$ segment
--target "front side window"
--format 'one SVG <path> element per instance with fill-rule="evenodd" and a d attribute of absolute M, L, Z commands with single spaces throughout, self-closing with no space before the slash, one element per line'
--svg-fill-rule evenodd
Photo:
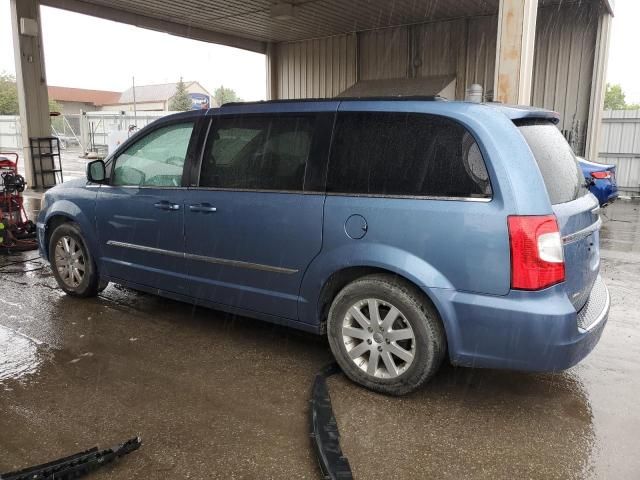
<path fill-rule="evenodd" d="M 157 129 L 144 137 L 129 147 L 116 158 L 111 184 L 117 186 L 138 186 L 177 187 L 181 185 L 184 164 L 194 124 L 190 122 L 171 125 Z"/>
<path fill-rule="evenodd" d="M 332 147 L 327 184 L 327 191 L 337 193 L 404 196 L 469 197 L 490 198 L 492 193 L 488 173 L 480 149 L 473 136 L 461 125 L 445 118 L 431 115 L 411 113 L 357 112 L 358 113 L 339 113 Z"/>
<path fill-rule="evenodd" d="M 208 150 L 203 160 L 200 178 L 200 186 L 213 188 L 294 191 L 303 191 L 305 170 L 311 147 L 315 125 L 314 116 L 245 116 L 243 117 L 221 117 L 216 122 Z"/>

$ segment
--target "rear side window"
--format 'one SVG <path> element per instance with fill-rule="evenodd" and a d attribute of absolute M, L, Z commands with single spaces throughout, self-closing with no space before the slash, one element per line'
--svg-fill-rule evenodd
<path fill-rule="evenodd" d="M 480 150 L 473 136 L 460 124 L 442 117 L 411 113 L 358 112 L 338 114 L 328 173 L 327 191 L 337 193 L 402 196 L 472 197 L 485 198 L 491 197 L 491 188 L 488 173 Z"/>
<path fill-rule="evenodd" d="M 585 181 L 572 149 L 558 128 L 548 121 L 527 121 L 518 123 L 518 128 L 526 140 L 535 158 L 542 175 L 551 203 L 555 205 L 572 201 L 586 194 Z"/>
<path fill-rule="evenodd" d="M 200 179 L 200 187 L 239 189 L 299 191 L 303 190 L 306 163 L 310 153 L 315 121 L 314 116 L 240 116 L 238 117 L 220 117 L 215 122 L 209 147 L 202 164 Z"/>

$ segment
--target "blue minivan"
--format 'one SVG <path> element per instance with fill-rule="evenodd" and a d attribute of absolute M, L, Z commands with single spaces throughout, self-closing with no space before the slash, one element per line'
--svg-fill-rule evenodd
<path fill-rule="evenodd" d="M 397 396 L 414 390 L 434 375 L 445 356 L 455 365 L 551 372 L 570 367 L 584 358 L 598 342 L 609 314 L 609 293 L 599 274 L 599 204 L 588 191 L 572 150 L 556 127 L 559 115 L 542 109 L 410 98 L 275 101 L 238 104 L 167 116 L 145 127 L 105 160 L 89 163 L 86 178 L 65 183 L 46 192 L 37 225 L 41 254 L 48 259 L 61 289 L 77 297 L 94 296 L 110 282 L 180 300 L 327 335 L 331 351 L 347 376 L 367 388 Z"/>

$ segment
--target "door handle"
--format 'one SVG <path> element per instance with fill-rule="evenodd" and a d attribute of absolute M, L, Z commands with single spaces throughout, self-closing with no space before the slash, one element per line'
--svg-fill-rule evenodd
<path fill-rule="evenodd" d="M 180 209 L 180 205 L 176 204 L 166 201 L 163 200 L 154 204 L 154 207 L 162 210 L 171 211 L 175 211 Z"/>
<path fill-rule="evenodd" d="M 193 212 L 198 212 L 209 213 L 216 212 L 217 208 L 207 203 L 204 203 L 200 204 L 194 204 L 189 206 L 189 210 Z"/>

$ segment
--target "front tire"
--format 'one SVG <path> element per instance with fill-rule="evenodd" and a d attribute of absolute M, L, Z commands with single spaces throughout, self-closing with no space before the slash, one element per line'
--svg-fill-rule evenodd
<path fill-rule="evenodd" d="M 92 256 L 86 245 L 79 227 L 74 223 L 63 223 L 55 228 L 51 235 L 49 243 L 49 259 L 54 276 L 61 289 L 71 296 L 82 297 L 89 297 L 96 296 L 99 290 L 100 282 L 96 266 Z"/>
<path fill-rule="evenodd" d="M 376 274 L 361 278 L 347 285 L 335 298 L 329 311 L 327 333 L 330 346 L 338 364 L 351 380 L 372 390 L 391 395 L 403 395 L 414 391 L 434 375 L 443 360 L 446 348 L 445 333 L 439 316 L 429 301 L 417 289 L 407 282 L 392 275 Z"/>

